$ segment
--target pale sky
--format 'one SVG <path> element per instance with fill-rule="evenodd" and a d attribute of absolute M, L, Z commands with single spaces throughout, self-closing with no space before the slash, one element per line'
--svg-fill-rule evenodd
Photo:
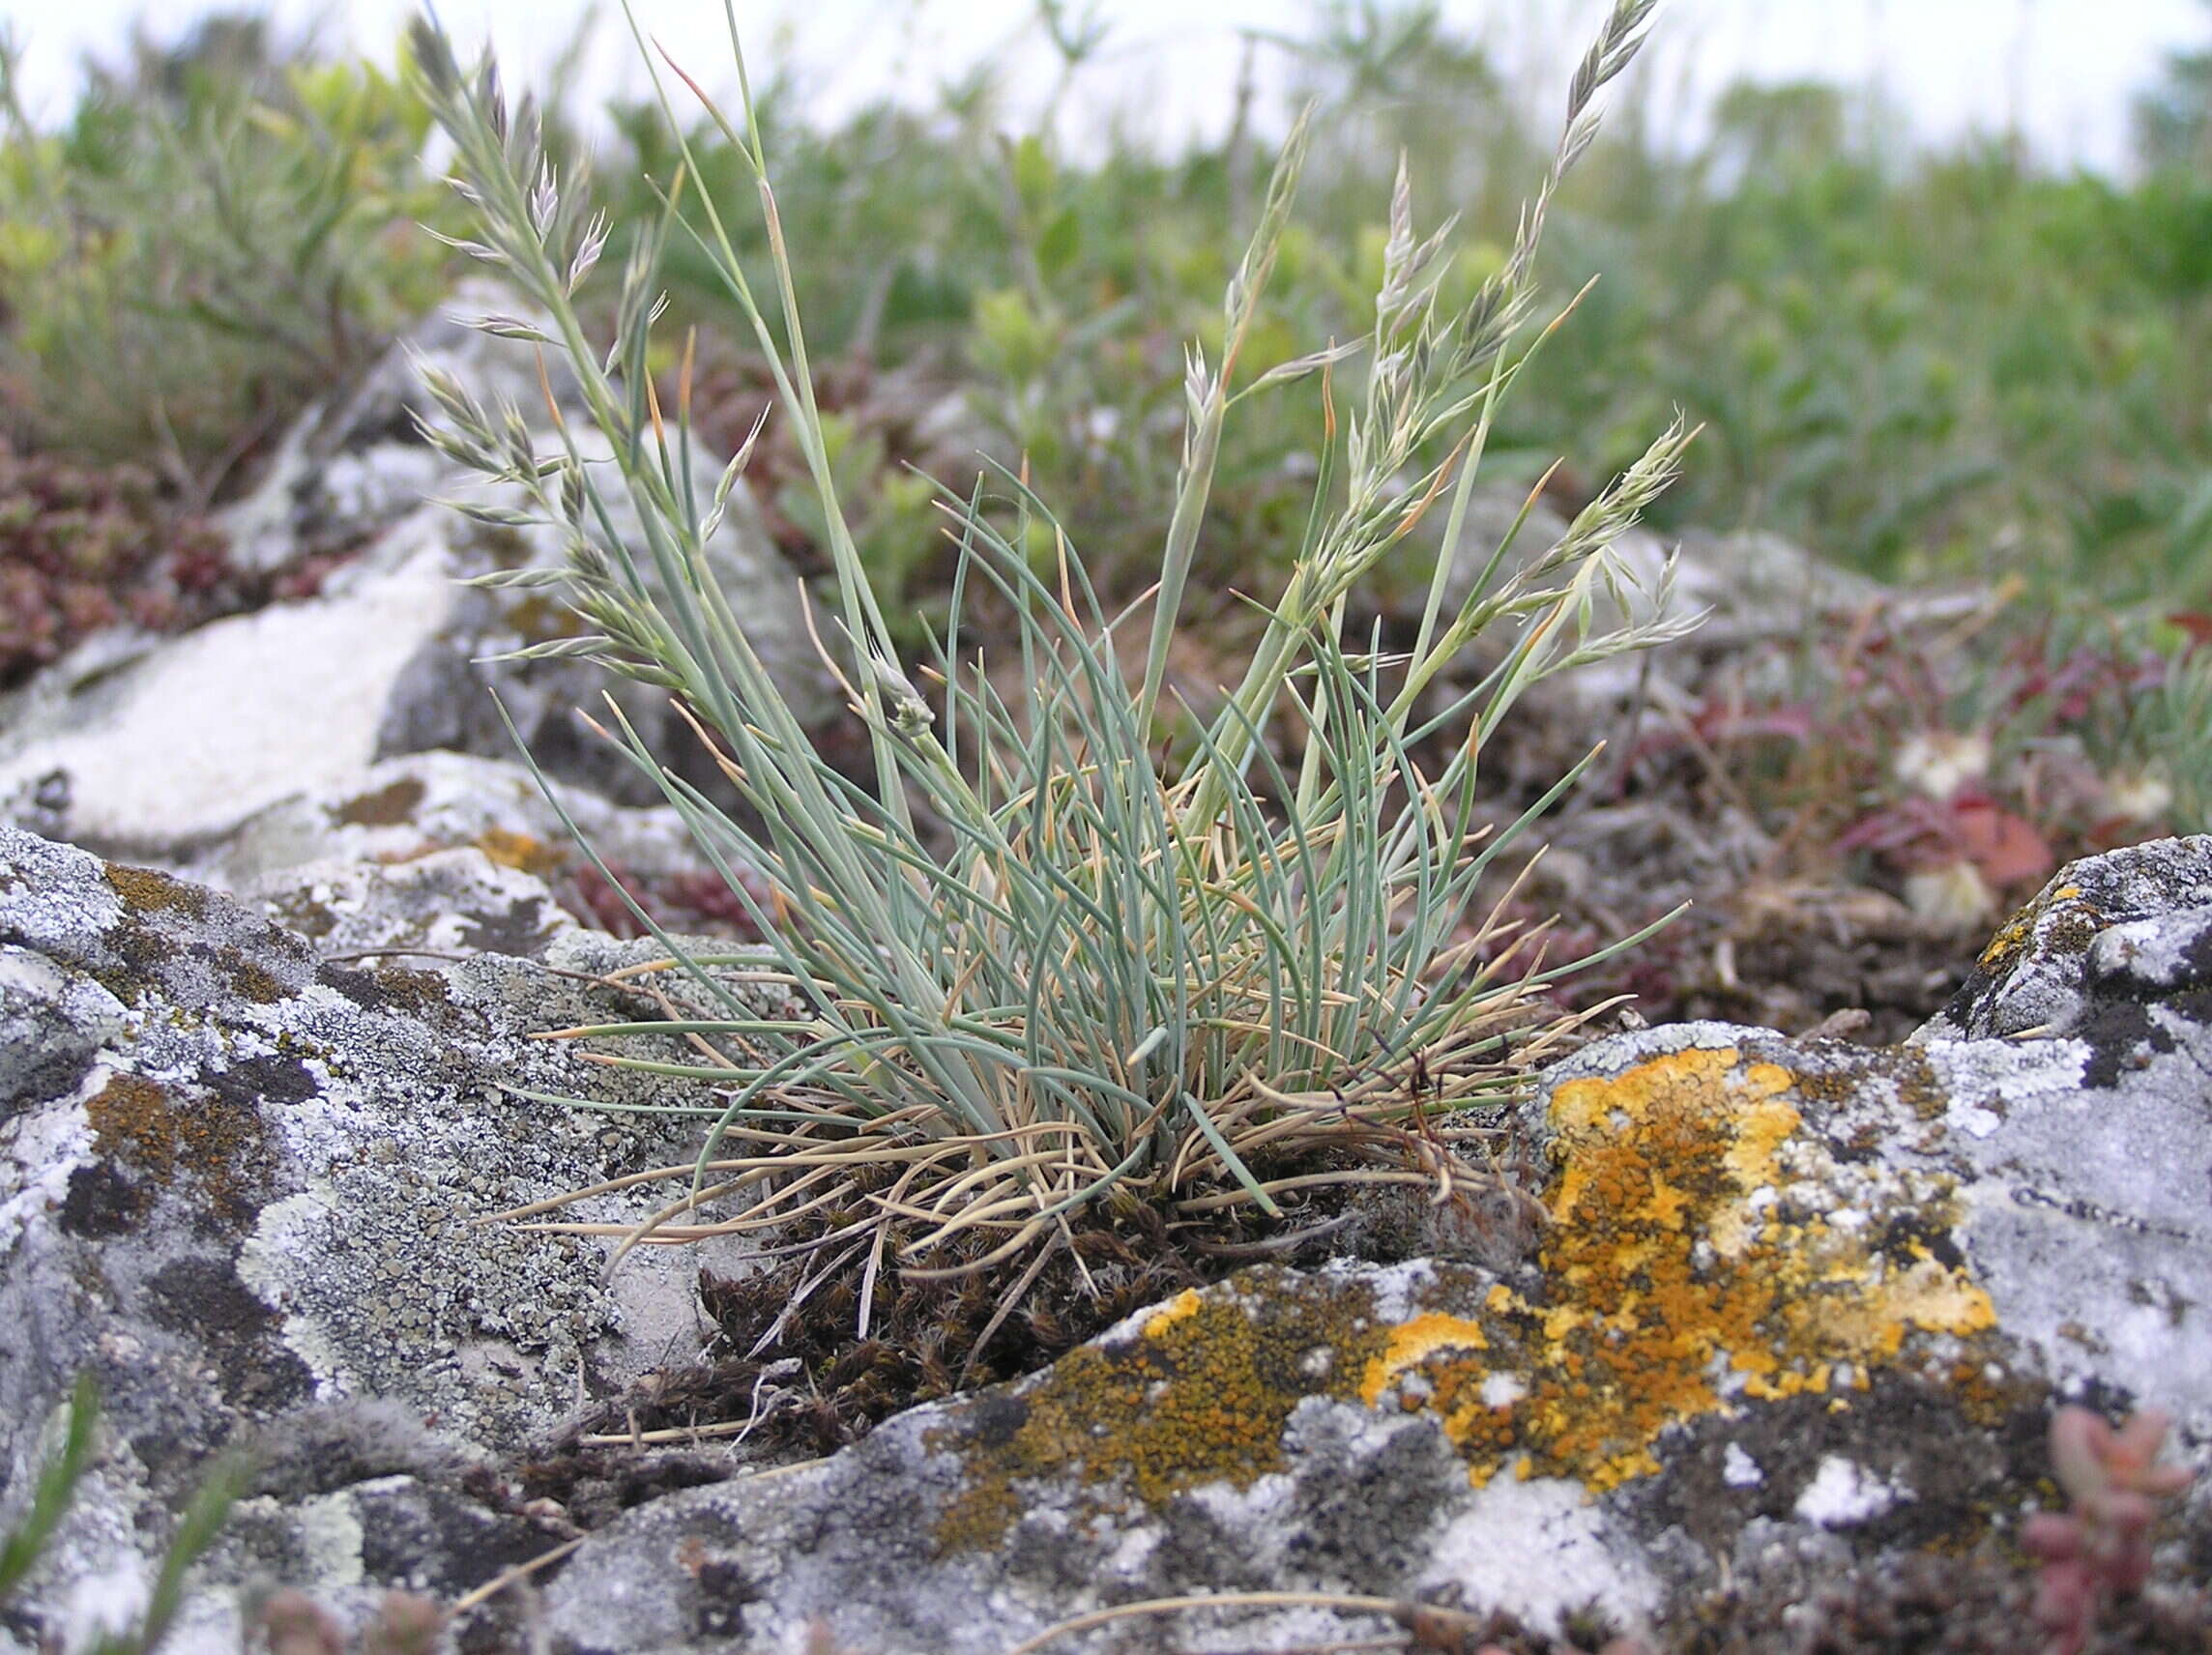
<path fill-rule="evenodd" d="M 2212 47 L 2212 9 L 2198 0 L 1663 0 L 1653 45 L 1629 95 L 1647 103 L 1656 133 L 1694 136 L 1702 104 L 1735 77 L 1820 77 L 1882 89 L 1926 138 L 2020 128 L 2044 160 L 2114 169 L 2126 161 L 2130 96 L 2153 78 L 2166 50 Z M 896 86 L 925 102 L 936 80 L 981 57 L 1042 64 L 1030 0 L 738 0 L 749 52 L 796 51 L 826 118 Z M 1106 66 L 1087 81 L 1092 102 L 1142 112 L 1167 148 L 1225 121 L 1243 26 L 1299 33 L 1315 8 L 1258 0 L 1096 0 L 1095 13 L 1110 24 Z M 179 34 L 198 8 L 123 0 L 0 0 L 0 12 L 25 44 L 24 78 L 33 111 L 49 118 L 66 108 L 80 54 L 116 52 L 133 15 L 159 15 L 160 34 Z M 1500 64 L 1552 96 L 1606 0 L 1443 0 L 1455 29 L 1484 39 Z M 582 0 L 441 0 L 444 21 L 465 45 L 491 34 L 511 85 L 538 77 L 584 11 Z M 636 0 L 641 22 L 711 87 L 728 81 L 721 6 L 713 0 Z M 386 58 L 411 7 L 407 0 L 276 0 L 272 9 L 287 24 L 323 16 L 326 33 Z M 617 5 L 607 5 L 592 56 L 588 90 L 623 87 L 635 70 Z"/>

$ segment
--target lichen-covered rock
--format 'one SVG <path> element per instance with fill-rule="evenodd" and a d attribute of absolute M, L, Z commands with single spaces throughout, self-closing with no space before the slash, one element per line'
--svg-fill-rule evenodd
<path fill-rule="evenodd" d="M 556 785 L 557 808 L 525 766 L 515 761 L 443 750 L 386 758 L 329 793 L 303 791 L 243 822 L 237 829 L 182 860 L 180 873 L 236 893 L 276 891 L 297 882 L 297 871 L 313 863 L 398 865 L 431 853 L 475 849 L 500 864 L 549 877 L 584 861 L 568 833 L 572 823 L 606 862 L 650 881 L 665 881 L 710 870 L 674 809 L 619 807 L 586 789 Z"/>
<path fill-rule="evenodd" d="M 1716 1647 L 1852 1647 L 1848 1630 L 1935 1614 L 1961 1649 L 2016 1648 L 2033 1586 L 2017 1540 L 2024 1514 L 2054 1502 L 2045 1434 L 2056 1402 L 2170 1412 L 2191 1464 L 2212 1445 L 2211 1037 L 2198 968 L 2212 840 L 2174 840 L 2076 864 L 1997 939 L 1960 1002 L 1908 1044 L 1877 1051 L 1709 1022 L 1612 1036 L 1561 1062 L 1507 1119 L 1520 1193 L 1443 1216 L 1462 1256 L 1299 1272 L 1266 1265 L 1155 1306 L 1024 1381 L 908 1411 L 830 1460 L 646 1499 L 544 1572 L 543 1636 L 565 1655 L 811 1649 L 1000 1655 L 1073 1616 L 1191 1595 L 1215 1602 L 1104 1620 L 1052 1649 L 1287 1649 L 1402 1632 L 1431 1604 L 1465 1614 L 1437 1637 L 1502 1626 Z M 602 1281 L 606 1240 L 480 1228 L 484 1212 L 692 1152 L 689 1131 L 530 1103 L 530 1091 L 675 1102 L 652 1081 L 593 1071 L 535 1031 L 621 1014 L 617 994 L 585 981 L 643 952 L 575 925 L 537 880 L 471 843 L 377 866 L 307 865 L 268 899 L 313 942 L 203 887 L 0 830 L 0 1524 L 17 1512 L 73 1374 L 90 1366 L 108 1395 L 109 1437 L 62 1542 L 0 1634 L 1 1651 L 101 1623 L 141 1594 L 174 1509 L 216 1446 L 258 1437 L 265 1467 L 202 1575 L 172 1649 L 236 1648 L 235 1582 L 267 1575 L 316 1592 L 358 1627 L 387 1585 L 452 1597 L 570 1534 L 562 1512 L 520 1502 L 512 1469 L 574 1407 L 680 1353 L 694 1329 L 689 1255 L 654 1254 Z M 2202 1480 L 2160 1535 L 2167 1595 L 2132 1612 L 2200 1639 L 2211 1610 L 2212 1495 Z M 409 771 L 359 814 L 406 819 Z M 607 1195 L 581 1216 L 634 1222 L 643 1201 Z M 422 947 L 436 960 L 335 956 Z"/>
<path fill-rule="evenodd" d="M 2131 847 L 2068 865 L 2002 927 L 1977 959 L 1974 972 L 1951 1003 L 1913 1037 L 1920 1042 L 1979 1038 L 2022 1039 L 2073 1034 L 2092 1048 L 2091 1072 L 2109 1085 L 2118 1065 L 2201 1038 L 2197 1031 L 2212 1015 L 2212 837 L 2199 836 Z"/>
<path fill-rule="evenodd" d="M 558 939 L 578 927 L 575 917 L 556 902 L 543 881 L 522 869 L 491 860 L 481 850 L 436 852 L 391 864 L 331 860 L 289 871 L 286 877 L 259 882 L 252 890 L 276 921 L 308 939 L 322 955 L 346 961 L 433 959 L 458 954 L 487 953 L 541 959 Z"/>
<path fill-rule="evenodd" d="M 584 1065 L 568 1044 L 532 1038 L 538 1031 L 651 1011 L 588 978 L 654 953 L 576 927 L 533 882 L 465 851 L 439 894 L 450 903 L 471 876 L 547 921 L 542 932 L 488 939 L 543 956 L 327 963 L 307 942 L 218 892 L 0 828 L 0 1528 L 23 1509 L 40 1458 L 41 1435 L 81 1369 L 100 1381 L 107 1436 L 88 1493 L 11 1626 L 56 1628 L 85 1581 L 146 1582 L 177 1507 L 215 1451 L 277 1424 L 326 1444 L 306 1461 L 276 1451 L 269 1475 L 295 1485 L 255 1495 L 216 1573 L 222 1579 L 300 1565 L 290 1583 L 369 1597 L 388 1584 L 458 1592 L 562 1537 L 462 1472 L 544 1440 L 572 1410 L 697 1348 L 696 1257 L 650 1249 L 610 1279 L 601 1271 L 612 1240 L 481 1226 L 485 1214 L 696 1153 L 694 1123 L 649 1114 L 588 1115 L 524 1096 L 588 1094 L 619 1105 L 678 1101 L 665 1083 Z M 218 1591 L 170 1649 L 236 1649 L 236 1616 Z M 354 915 L 378 947 L 421 915 L 384 896 Z M 651 1196 L 597 1197 L 584 1217 L 627 1227 L 649 1211 Z M 481 946 L 484 937 L 430 935 L 425 943 Z"/>
<path fill-rule="evenodd" d="M 2211 1033 L 2189 968 L 2212 841 L 2188 839 L 2075 865 L 2053 891 L 2106 894 L 2096 922 L 2047 927 L 2032 910 L 2004 962 L 2016 980 L 2074 974 L 2007 1038 L 1945 1033 L 1878 1052 L 1712 1023 L 1651 1030 L 1599 1041 L 1551 1071 L 1513 1127 L 1545 1219 L 1522 1262 L 1258 1270 L 1150 1310 L 1026 1381 L 908 1413 L 824 1465 L 665 1497 L 592 1536 L 548 1592 L 556 1645 L 577 1654 L 800 1649 L 814 1620 L 851 1648 L 995 1655 L 1068 1617 L 1143 1599 L 1265 1591 L 1448 1601 L 1556 1633 L 1581 1612 L 1665 1646 L 1732 1616 L 1754 1648 L 1900 1587 L 1926 1548 L 1953 1554 L 1953 1582 L 1984 1582 L 1995 1622 L 1961 1647 L 2011 1648 L 2025 1618 L 2026 1571 L 2012 1547 L 2022 1514 L 2052 1498 L 2044 1431 L 2055 1400 L 2168 1410 L 2194 1463 L 2212 1445 Z M 1389 1620 L 1304 1605 L 1129 1617 L 1052 1647 L 1286 1649 L 1389 1631 Z M 2212 1558 L 2212 1505 L 2201 1480 L 2164 1555 L 2181 1579 Z"/>

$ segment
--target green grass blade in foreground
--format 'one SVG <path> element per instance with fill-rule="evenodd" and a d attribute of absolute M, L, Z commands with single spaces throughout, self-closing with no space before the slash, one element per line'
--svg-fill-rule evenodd
<path fill-rule="evenodd" d="M 68 1405 L 63 1440 L 41 1467 L 28 1510 L 0 1543 L 0 1604 L 4 1604 L 43 1553 L 72 1503 L 77 1484 L 90 1462 L 99 1417 L 98 1389 L 89 1370 L 79 1375 Z"/>
<path fill-rule="evenodd" d="M 252 1456 L 234 1449 L 216 1457 L 182 1514 L 158 1572 L 138 1631 L 131 1637 L 104 1640 L 97 1655 L 151 1655 L 165 1638 L 182 1605 L 187 1575 L 192 1566 L 216 1544 L 235 1503 L 250 1486 L 257 1466 Z"/>

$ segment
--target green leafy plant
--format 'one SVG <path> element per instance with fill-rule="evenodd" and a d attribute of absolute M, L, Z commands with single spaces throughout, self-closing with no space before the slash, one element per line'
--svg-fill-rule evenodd
<path fill-rule="evenodd" d="M 1592 99 L 1634 56 L 1650 0 L 1619 0 L 1573 80 L 1564 133 L 1512 251 L 1462 305 L 1444 303 L 1445 232 L 1418 238 L 1402 172 L 1357 389 L 1336 391 L 1337 347 L 1251 369 L 1246 357 L 1310 135 L 1302 122 L 1286 145 L 1222 308 L 1219 358 L 1188 353 L 1182 458 L 1150 610 L 1108 611 L 1050 508 L 1013 475 L 942 506 L 958 553 L 949 625 L 923 691 L 901 659 L 841 504 L 757 119 L 711 113 L 748 170 L 771 254 L 773 291 L 757 290 L 711 195 L 699 229 L 676 212 L 697 160 L 684 138 L 655 230 L 635 236 L 609 351 L 588 339 L 573 303 L 609 232 L 545 160 L 535 106 L 507 107 L 491 62 L 467 74 L 435 26 L 417 23 L 410 53 L 474 218 L 463 249 L 501 274 L 538 312 L 481 324 L 560 356 L 615 455 L 597 466 L 570 426 L 541 454 L 517 410 L 488 410 L 447 375 L 428 380 L 449 420 L 432 440 L 530 504 L 466 508 L 492 523 L 550 519 L 568 536 L 565 569 L 490 578 L 555 584 L 594 630 L 551 647 L 673 692 L 748 812 L 728 813 L 651 753 L 617 710 L 606 732 L 662 789 L 747 906 L 776 963 L 760 974 L 802 1003 L 798 1018 L 763 1017 L 714 973 L 737 962 L 667 944 L 700 1006 L 673 1019 L 561 1031 L 569 1038 L 684 1037 L 694 1061 L 622 1052 L 603 1060 L 715 1086 L 714 1123 L 684 1194 L 645 1233 L 675 1241 L 835 1208 L 858 1214 L 838 1236 L 907 1231 L 910 1261 L 983 1269 L 1062 1237 L 1090 1203 L 1148 1200 L 1193 1223 L 1237 1207 L 1277 1216 L 1318 1185 L 1394 1180 L 1463 1198 L 1481 1174 L 1450 1147 L 1473 1133 L 1436 1117 L 1514 1084 L 1521 1060 L 1567 1029 L 1537 994 L 1563 967 L 1476 900 L 1496 856 L 1574 782 L 1572 771 L 1522 817 L 1490 833 L 1472 807 L 1478 755 L 1513 701 L 1542 677 L 1679 634 L 1663 601 L 1618 631 L 1596 627 L 1597 598 L 1628 578 L 1608 548 L 1674 475 L 1690 433 L 1674 425 L 1544 549 L 1462 544 L 1473 479 L 1499 404 L 1549 332 L 1528 334 L 1534 257 L 1550 200 L 1595 132 Z M 816 490 L 833 575 L 830 658 L 868 742 L 872 786 L 833 769 L 785 704 L 700 552 L 747 462 L 742 448 L 711 495 L 694 487 L 687 385 L 664 411 L 648 369 L 662 240 L 684 227 L 754 335 Z M 1230 416 L 1272 385 L 1317 375 L 1324 392 L 1319 474 L 1295 566 L 1259 621 L 1249 667 L 1208 717 L 1168 704 L 1166 678 Z M 1432 512 L 1443 516 L 1443 552 L 1412 648 L 1390 656 L 1344 636 L 1353 592 Z M 1439 709 L 1426 692 L 1476 637 L 1504 643 L 1482 682 Z M 969 651 L 986 611 L 1010 618 L 1011 690 Z M 618 489 L 637 508 L 642 545 L 614 534 Z M 1464 602 L 1444 602 L 1459 558 L 1482 560 Z M 740 1193 L 756 1198 L 738 1217 L 705 1221 L 701 1206 Z M 1131 631 L 1142 670 L 1124 678 L 1115 645 Z M 1155 743 L 1179 731 L 1179 767 Z"/>
<path fill-rule="evenodd" d="M 2050 604 L 2199 606 L 2212 586 L 2212 433 L 2197 369 L 2212 336 L 2212 189 L 2174 165 L 2129 185 L 2040 164 L 2031 152 L 1978 140 L 1905 151 L 1876 102 L 1829 85 L 1731 88 L 1702 143 L 1628 122 L 1591 149 L 1563 192 L 1538 270 L 1549 283 L 1604 276 L 1491 432 L 1490 475 L 1523 485 L 1563 451 L 1560 499 L 1631 463 L 1677 404 L 1707 432 L 1683 479 L 1653 510 L 1661 529 L 1760 527 L 1865 572 L 1906 582 L 2019 571 Z M 1173 506 L 1181 338 L 1220 351 L 1217 294 L 1240 252 L 1258 144 L 1246 120 L 1224 141 L 1167 158 L 1123 135 L 1094 160 L 1052 142 L 1052 125 L 996 147 L 987 70 L 929 109 L 867 112 L 826 131 L 805 129 L 801 90 L 783 79 L 761 96 L 798 291 L 807 295 L 815 342 L 894 363 L 917 352 L 956 353 L 974 381 L 972 406 L 1001 429 L 1114 601 L 1145 589 Z M 1463 249 L 1447 278 L 1458 301 L 1513 247 L 1519 189 L 1550 150 L 1550 111 L 1418 3 L 1322 7 L 1306 33 L 1260 34 L 1254 50 L 1320 99 L 1332 137 L 1312 160 L 1241 363 L 1249 373 L 1298 354 L 1294 341 L 1364 334 L 1382 257 L 1394 146 L 1410 143 L 1415 195 L 1464 210 Z M 1296 554 L 1320 388 L 1311 381 L 1248 404 L 1223 434 L 1198 578 L 1215 585 L 1273 589 Z M 682 159 L 674 138 L 642 111 L 623 127 L 630 151 L 597 195 L 620 226 L 654 217 L 630 160 L 665 181 Z M 750 189 L 742 158 L 700 118 L 684 218 L 706 234 L 701 202 Z M 673 318 L 711 326 L 720 310 L 712 259 L 681 233 L 667 249 Z M 773 289 L 766 233 L 746 215 L 728 231 L 756 284 Z M 1418 558 L 1380 569 L 1374 608 L 1426 578 Z"/>

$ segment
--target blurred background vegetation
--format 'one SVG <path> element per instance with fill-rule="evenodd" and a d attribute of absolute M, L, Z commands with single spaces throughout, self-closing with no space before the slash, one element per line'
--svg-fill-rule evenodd
<path fill-rule="evenodd" d="M 1565 455 L 1553 497 L 1571 508 L 1682 409 L 1705 430 L 1654 526 L 1774 530 L 1821 557 L 1891 582 L 2012 579 L 2045 630 L 2029 652 L 2070 659 L 2089 625 L 2128 627 L 2099 644 L 2121 704 L 2166 696 L 2162 717 L 2114 740 L 2159 755 L 2197 827 L 2212 790 L 2212 673 L 2163 679 L 2212 623 L 2212 52 L 2173 56 L 2137 107 L 2138 165 L 2126 180 L 2048 169 L 2001 139 L 1911 148 L 1873 91 L 1809 83 L 1734 87 L 1694 147 L 1651 131 L 1626 98 L 1557 206 L 1545 250 L 1548 294 L 1562 303 L 1599 276 L 1509 404 L 1491 464 L 1526 485 Z M 230 15 L 94 72 L 74 111 L 45 130 L 25 118 L 12 66 L 0 90 L 0 429 L 16 464 L 137 467 L 186 508 L 208 508 L 248 485 L 288 418 L 363 367 L 466 272 L 423 111 L 400 77 Z M 903 465 L 960 468 L 881 387 L 902 373 L 926 377 L 1020 455 L 1106 584 L 1130 592 L 1148 580 L 1173 499 L 1185 339 L 1218 342 L 1221 293 L 1283 118 L 1246 90 L 1224 139 L 1173 157 L 1127 137 L 1078 147 L 1058 132 L 1058 101 L 1017 121 L 1009 89 L 985 63 L 922 107 L 885 102 L 825 128 L 806 120 L 801 86 L 756 64 L 771 155 L 843 470 L 887 596 L 925 616 L 936 594 L 927 489 Z M 1251 38 L 1320 108 L 1314 162 L 1258 341 L 1262 360 L 1360 333 L 1381 263 L 1391 171 L 1407 153 L 1418 217 L 1463 216 L 1457 282 L 1470 290 L 1505 247 L 1557 120 L 1419 0 L 1326 0 L 1298 30 Z M 1215 488 L 1211 579 L 1247 590 L 1289 556 L 1303 519 L 1322 390 L 1311 382 L 1250 406 Z M 573 165 L 598 133 L 593 189 L 617 227 L 603 283 L 675 171 L 674 146 L 651 106 L 577 109 L 554 88 L 547 118 Z M 732 308 L 678 235 L 664 347 L 672 368 L 689 326 L 700 330 L 700 423 L 734 442 L 766 397 L 758 370 L 729 333 Z M 1037 0 L 1062 93 L 1089 73 L 1108 32 L 1062 0 Z M 684 202 L 750 203 L 740 165 L 685 98 L 677 108 L 708 157 Z M 772 437 L 758 480 L 786 541 L 802 547 L 810 509 L 799 489 L 779 492 Z M 0 532 L 55 493 L 7 484 Z M 2008 711 L 1980 705 L 1947 718 L 1987 729 Z"/>
<path fill-rule="evenodd" d="M 0 153 L 0 421 L 15 445 L 85 461 L 151 461 L 202 505 L 244 480 L 239 465 L 269 446 L 287 419 L 371 359 L 446 292 L 452 260 L 423 226 L 451 213 L 450 193 L 422 160 L 428 117 L 391 76 L 364 62 L 324 60 L 302 43 L 279 42 L 257 17 L 212 15 L 173 47 L 158 48 L 141 36 L 127 66 L 93 66 L 82 101 L 60 131 L 36 131 L 23 114 L 10 42 L 0 81 L 8 135 Z"/>
<path fill-rule="evenodd" d="M 2212 587 L 2212 52 L 2174 57 L 2137 107 L 2139 168 L 2131 181 L 2046 172 L 2001 140 L 1904 149 L 1871 93 L 1811 83 L 1733 88 L 1692 151 L 1654 136 L 1624 107 L 1564 199 L 1548 251 L 1557 297 L 1602 276 L 1515 401 L 1506 445 L 1527 476 L 1564 453 L 1588 480 L 1626 462 L 1677 403 L 1707 429 L 1660 526 L 1763 527 L 1888 579 L 2016 571 L 2046 590 L 2196 609 Z M 8 76 L 0 164 L 0 420 L 15 446 L 88 460 L 151 460 L 203 503 L 238 486 L 287 415 L 363 363 L 443 294 L 464 262 L 435 238 L 451 209 L 423 147 L 425 118 L 395 77 L 238 15 L 214 15 L 170 47 L 140 41 L 127 63 L 98 68 L 59 131 L 33 131 Z M 765 106 L 819 342 L 880 369 L 922 355 L 959 374 L 1091 537 L 1093 558 L 1144 557 L 1167 493 L 1182 338 L 1217 327 L 1217 296 L 1279 121 L 1244 101 L 1224 142 L 1170 159 L 1130 141 L 1071 160 L 1048 108 L 1039 130 L 1007 136 L 1003 87 L 985 64 L 925 109 L 880 103 L 827 131 L 806 124 L 796 84 L 771 77 Z M 1423 4 L 1338 1 L 1300 32 L 1255 38 L 1324 108 L 1319 159 L 1278 299 L 1280 343 L 1360 328 L 1396 155 L 1408 152 L 1420 211 L 1464 215 L 1467 283 L 1503 247 L 1550 125 Z M 1267 559 L 1286 530 L 1275 496 L 1312 412 L 1290 404 L 1247 431 L 1225 500 L 1246 555 Z M 671 177 L 674 150 L 650 107 L 607 111 L 616 139 L 596 172 L 619 237 L 656 209 L 638 174 Z M 1072 85 L 1107 32 L 1048 3 L 1038 19 Z M 678 241 L 676 318 L 716 331 L 728 308 Z M 703 184 L 724 202 L 740 188 L 735 160 L 722 156 Z M 605 125 L 572 108 L 554 112 L 568 131 Z M 857 436 L 856 473 L 882 458 Z"/>

